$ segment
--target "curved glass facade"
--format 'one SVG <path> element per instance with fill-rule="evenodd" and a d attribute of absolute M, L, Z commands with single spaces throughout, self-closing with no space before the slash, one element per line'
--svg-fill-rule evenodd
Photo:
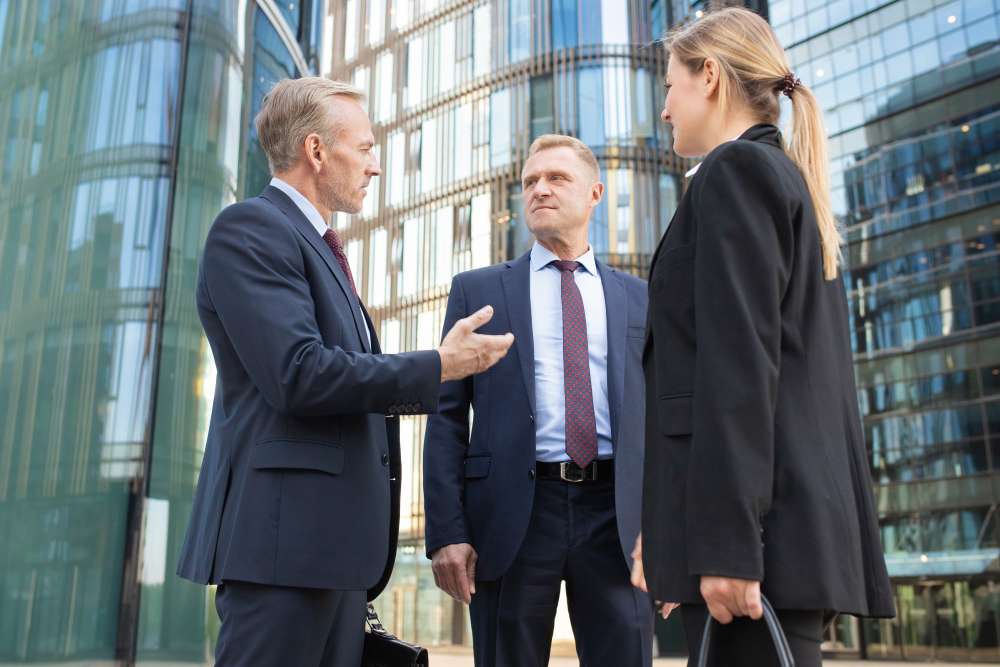
<path fill-rule="evenodd" d="M 248 129 L 262 90 L 278 77 L 303 75 L 322 52 L 319 29 L 325 18 L 325 2 L 274 3 L 261 0 L 152 0 L 73 3 L 0 1 L 0 369 L 0 563 L 0 663 L 208 663 L 217 620 L 205 588 L 180 581 L 173 573 L 194 492 L 216 377 L 192 298 L 201 248 L 210 223 L 223 206 L 260 189 L 260 151 Z"/>
<path fill-rule="evenodd" d="M 658 116 L 662 100 L 663 52 L 653 40 L 649 2 L 612 0 L 477 0 L 459 3 L 430 0 L 344 0 L 335 12 L 334 78 L 352 81 L 368 93 L 383 172 L 359 216 L 337 218 L 361 290 L 381 331 L 384 349 L 392 351 L 432 347 L 438 344 L 451 277 L 458 272 L 519 256 L 528 250 L 532 239 L 523 222 L 519 176 L 530 142 L 541 134 L 555 132 L 578 136 L 595 150 L 601 165 L 606 194 L 591 223 L 590 240 L 601 260 L 642 275 L 678 200 L 680 164 L 664 149 L 668 138 Z M 436 589 L 423 546 L 423 508 L 420 469 L 424 417 L 401 418 L 404 464 L 401 545 L 393 582 L 378 604 L 385 624 L 398 634 L 429 644 L 470 643 L 464 608 Z"/>
<path fill-rule="evenodd" d="M 835 0 L 770 0 L 770 17 L 798 75 L 814 89 L 823 107 L 830 140 L 832 201 L 846 231 L 844 286 L 848 294 L 859 397 L 889 571 L 896 585 L 898 619 L 857 625 L 843 618 L 831 636 L 831 647 L 878 657 L 1000 661 L 1000 577 L 996 565 L 1000 552 L 1000 484 L 1000 189 L 1000 4 L 992 0 Z"/>

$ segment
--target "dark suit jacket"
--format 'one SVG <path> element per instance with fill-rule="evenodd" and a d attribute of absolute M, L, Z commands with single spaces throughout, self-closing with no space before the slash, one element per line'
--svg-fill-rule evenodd
<path fill-rule="evenodd" d="M 351 590 L 369 589 L 372 598 L 384 584 L 394 561 L 398 511 L 399 449 L 397 420 L 386 416 L 436 410 L 440 385 L 440 358 L 436 351 L 381 356 L 373 330 L 371 350 L 364 330 L 370 325 L 332 252 L 294 203 L 282 191 L 270 186 L 258 197 L 227 207 L 213 223 L 206 242 L 197 289 L 198 311 L 215 359 L 218 379 L 206 448 L 190 522 L 177 574 L 200 583 L 236 580 L 276 585 Z"/>
<path fill-rule="evenodd" d="M 516 260 L 460 274 L 452 282 L 444 328 L 445 332 L 458 320 L 486 305 L 494 306 L 494 318 L 479 331 L 486 333 L 514 332 L 515 342 L 505 358 L 487 372 L 465 380 L 442 384 L 439 413 L 428 418 L 424 451 L 424 487 L 427 555 L 446 544 L 471 543 L 478 553 L 477 579 L 493 580 L 502 576 L 513 561 L 528 527 L 535 485 L 534 362 L 530 296 L 530 252 Z M 645 330 L 646 292 L 643 281 L 598 263 L 606 304 L 608 328 L 608 381 L 616 476 L 616 507 L 619 537 L 627 563 L 639 528 L 643 433 L 643 386 L 640 359 Z M 470 440 L 469 405 L 475 412 Z"/>
<path fill-rule="evenodd" d="M 872 488 L 858 411 L 843 282 L 825 280 L 816 218 L 803 177 L 781 147 L 778 129 L 760 124 L 710 153 L 697 171 L 652 262 L 649 292 L 649 334 L 644 354 L 647 395 L 647 424 L 643 516 L 644 567 L 652 598 L 680 602 L 699 602 L 699 576 L 716 575 L 763 581 L 763 591 L 777 608 L 827 610 L 890 617 L 894 607 L 872 501 Z"/>

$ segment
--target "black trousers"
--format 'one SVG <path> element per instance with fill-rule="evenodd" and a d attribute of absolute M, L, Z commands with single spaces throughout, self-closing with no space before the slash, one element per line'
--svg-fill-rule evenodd
<path fill-rule="evenodd" d="M 711 667 L 777 667 L 779 663 L 772 639 L 764 621 L 754 621 L 745 617 L 735 619 L 728 625 L 715 624 L 707 664 Z M 787 611 L 776 610 L 793 655 L 796 667 L 819 667 L 823 663 L 820 647 L 829 616 L 822 611 Z M 686 638 L 689 649 L 689 667 L 697 667 L 700 645 L 708 613 L 706 605 L 682 605 L 681 610 Z"/>
<path fill-rule="evenodd" d="M 652 608 L 647 596 L 630 585 L 629 574 L 618 535 L 613 482 L 569 483 L 558 480 L 538 480 L 528 531 L 512 566 L 499 581 L 477 581 L 470 609 L 476 667 L 545 667 L 548 663 L 561 583 L 566 582 L 568 607 L 581 667 L 649 667 L 652 659 Z"/>
<path fill-rule="evenodd" d="M 236 581 L 225 581 L 216 592 L 216 606 L 221 625 L 216 652 L 215 667 L 360 667 L 364 638 L 364 617 L 366 605 L 366 591 L 346 591 L 272 586 Z"/>

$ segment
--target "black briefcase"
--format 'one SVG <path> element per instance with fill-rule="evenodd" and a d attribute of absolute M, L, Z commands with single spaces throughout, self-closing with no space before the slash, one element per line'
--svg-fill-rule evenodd
<path fill-rule="evenodd" d="M 762 595 L 761 599 L 763 610 L 763 617 L 772 638 L 781 667 L 794 667 L 794 660 L 785 635 L 775 612 L 766 597 Z M 707 667 L 709 650 L 711 642 L 712 629 L 714 621 L 710 613 L 706 621 L 700 645 L 698 667 Z"/>
<path fill-rule="evenodd" d="M 429 667 L 429 654 L 425 648 L 402 641 L 384 629 L 372 604 L 367 605 L 366 622 L 368 629 L 365 634 L 362 667 Z"/>

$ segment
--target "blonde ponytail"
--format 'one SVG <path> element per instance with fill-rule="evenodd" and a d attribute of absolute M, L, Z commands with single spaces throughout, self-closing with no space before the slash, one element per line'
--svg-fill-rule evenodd
<path fill-rule="evenodd" d="M 836 279 L 841 258 L 842 239 L 833 215 L 829 192 L 826 138 L 819 104 L 812 92 L 798 81 L 791 72 L 784 52 L 768 23 L 756 13 L 740 7 L 728 7 L 708 14 L 692 23 L 679 26 L 666 36 L 665 45 L 671 57 L 675 57 L 694 72 L 700 71 L 707 59 L 712 58 L 719 64 L 719 103 L 724 114 L 733 101 L 741 102 L 763 122 L 777 124 L 780 113 L 779 96 L 783 91 L 790 97 L 793 110 L 791 140 L 784 148 L 802 174 L 815 210 L 822 252 L 824 277 L 828 280 Z"/>
<path fill-rule="evenodd" d="M 832 211 L 829 192 L 828 163 L 826 136 L 822 121 L 822 114 L 817 100 L 811 91 L 799 83 L 790 95 L 792 110 L 792 137 L 785 150 L 801 171 L 811 197 L 817 221 L 821 243 L 825 278 L 830 281 L 836 278 L 841 258 L 842 238 Z"/>

